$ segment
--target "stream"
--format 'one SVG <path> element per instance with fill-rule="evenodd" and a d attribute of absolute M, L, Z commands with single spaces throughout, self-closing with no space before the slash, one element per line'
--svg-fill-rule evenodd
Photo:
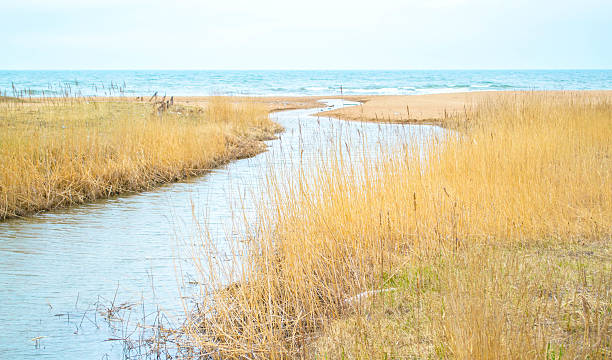
<path fill-rule="evenodd" d="M 272 118 L 285 128 L 279 139 L 268 141 L 268 150 L 252 158 L 235 161 L 200 177 L 163 186 L 153 191 L 117 197 L 67 209 L 44 213 L 31 217 L 0 222 L 0 358 L 42 359 L 112 359 L 125 357 L 124 343 L 106 339 L 118 337 L 117 328 L 122 332 L 120 323 L 112 329 L 102 317 L 102 308 L 123 304 L 133 307 L 134 317 L 161 312 L 171 323 L 180 324 L 184 311 L 190 307 L 189 294 L 194 291 L 190 278 L 196 277 L 190 255 L 181 248 L 196 242 L 203 223 L 211 238 L 221 244 L 230 236 L 240 236 L 242 219 L 253 219 L 256 215 L 256 198 L 261 198 L 262 184 L 268 171 L 283 173 L 305 159 L 315 159 L 324 155 L 340 139 L 351 148 L 351 157 L 357 159 L 364 154 L 374 157 L 381 142 L 401 143 L 409 139 L 427 138 L 441 133 L 443 129 L 425 125 L 408 125 L 350 122 L 315 116 L 318 111 L 356 104 L 340 100 L 328 100 L 321 109 L 293 110 L 270 114 Z"/>

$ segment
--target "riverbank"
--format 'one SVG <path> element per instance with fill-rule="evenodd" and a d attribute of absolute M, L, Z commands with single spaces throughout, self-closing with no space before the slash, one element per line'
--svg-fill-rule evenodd
<path fill-rule="evenodd" d="M 31 215 L 40 212 L 82 204 L 122 194 L 150 190 L 162 184 L 200 175 L 211 169 L 237 159 L 253 156 L 265 150 L 264 140 L 269 140 L 282 129 L 267 118 L 269 113 L 294 109 L 308 109 L 322 106 L 320 100 L 340 97 L 219 97 L 215 96 L 171 97 L 153 97 L 24 98 L 0 97 L 0 159 L 3 165 L 0 175 L 0 220 Z M 362 99 L 348 96 L 344 99 Z"/>
<path fill-rule="evenodd" d="M 380 143 L 377 158 L 360 157 L 355 164 L 338 151 L 350 146 L 340 141 L 330 154 L 324 154 L 315 168 L 302 168 L 295 181 L 285 184 L 271 176 L 267 191 L 273 200 L 271 207 L 264 207 L 251 236 L 235 239 L 237 248 L 247 245 L 247 255 L 233 258 L 235 283 L 229 287 L 219 279 L 216 267 L 202 267 L 203 292 L 210 296 L 186 324 L 184 346 L 225 358 L 449 358 L 453 359 L 584 358 L 610 358 L 612 354 L 612 267 L 610 261 L 612 234 L 612 127 L 612 101 L 605 96 L 587 93 L 502 93 L 446 117 L 463 126 L 461 135 L 451 131 L 423 142 L 408 137 L 403 147 Z M 213 243 L 204 242 L 202 252 L 211 258 L 197 261 L 216 263 Z"/>
<path fill-rule="evenodd" d="M 107 98 L 97 102 L 87 98 L 47 99 L 30 100 L 5 98 L 0 104 L 0 162 L 2 166 L 0 173 L 0 219 L 30 215 L 38 212 L 81 204 L 120 194 L 149 190 L 159 185 L 198 175 L 233 160 L 252 156 L 266 149 L 263 141 L 273 137 L 281 128 L 269 120 L 267 108 L 261 104 L 243 99 L 235 101 L 214 97 L 208 99 L 206 106 L 201 107 L 170 104 L 169 100 L 129 101 Z"/>

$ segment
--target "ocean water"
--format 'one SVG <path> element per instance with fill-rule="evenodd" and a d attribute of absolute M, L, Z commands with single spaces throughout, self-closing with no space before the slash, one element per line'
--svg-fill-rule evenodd
<path fill-rule="evenodd" d="M 219 70 L 193 71 L 144 70 L 106 71 L 89 70 L 85 71 L 0 71 L 0 91 L 5 95 L 39 96 L 78 95 L 92 95 L 105 96 L 112 95 L 141 96 L 151 95 L 156 92 L 170 96 L 193 95 L 227 95 L 270 96 L 294 95 L 298 96 L 347 94 L 354 95 L 372 94 L 383 95 L 420 94 L 492 90 L 553 90 L 612 89 L 612 70 L 449 70 L 393 71 L 370 70 L 348 71 L 327 70 L 323 71 L 259 71 L 255 70 L 241 71 L 223 71 Z"/>

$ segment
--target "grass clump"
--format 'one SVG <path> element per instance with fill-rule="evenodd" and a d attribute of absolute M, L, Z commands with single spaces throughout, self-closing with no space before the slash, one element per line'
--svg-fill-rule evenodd
<path fill-rule="evenodd" d="M 67 98 L 63 99 L 27 100 L 4 98 L 0 104 L 0 219 L 26 215 L 41 211 L 78 204 L 123 193 L 147 190 L 164 183 L 199 174 L 234 159 L 253 155 L 263 150 L 261 140 L 270 138 L 279 128 L 268 119 L 265 107 L 246 101 L 233 105 L 227 98 L 212 98 L 205 109 L 174 106 L 162 110 L 150 103 L 129 101 L 111 101 Z"/>
<path fill-rule="evenodd" d="M 610 99 L 570 93 L 540 94 L 527 93 L 491 98 L 456 120 L 458 131 L 448 131 L 441 141 L 386 149 L 380 159 L 348 162 L 336 151 L 314 168 L 304 169 L 288 184 L 271 176 L 268 187 L 272 200 L 246 238 L 247 256 L 235 257 L 225 277 L 219 276 L 220 265 L 209 242 L 203 250 L 211 258 L 197 259 L 204 280 L 205 304 L 191 316 L 184 329 L 189 343 L 201 355 L 223 358 L 455 358 L 459 359 L 526 358 L 610 358 L 612 354 L 612 270 L 610 266 L 612 222 L 612 109 Z"/>

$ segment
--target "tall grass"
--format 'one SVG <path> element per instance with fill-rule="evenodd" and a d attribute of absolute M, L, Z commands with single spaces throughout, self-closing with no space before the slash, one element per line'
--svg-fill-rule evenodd
<path fill-rule="evenodd" d="M 93 100 L 85 98 L 75 98 L 32 100 L 5 98 L 0 105 L 0 219 L 30 214 L 35 212 L 78 204 L 127 192 L 147 190 L 164 183 L 179 180 L 205 171 L 236 158 L 250 156 L 262 150 L 261 140 L 271 137 L 278 127 L 268 119 L 266 107 L 247 101 L 235 104 L 224 98 L 212 98 L 205 109 L 173 106 L 165 110 L 146 102 Z"/>
<path fill-rule="evenodd" d="M 455 120 L 458 129 L 426 144 L 387 148 L 379 161 L 366 158 L 356 163 L 347 161 L 340 152 L 333 152 L 312 169 L 304 169 L 289 183 L 271 176 L 267 187 L 272 199 L 262 210 L 260 221 L 246 237 L 247 256 L 235 258 L 230 267 L 231 287 L 220 277 L 215 255 L 206 260 L 210 267 L 201 267 L 206 301 L 185 325 L 190 344 L 205 354 L 225 358 L 274 358 L 319 356 L 324 358 L 425 357 L 473 359 L 506 358 L 611 357 L 612 309 L 612 266 L 609 261 L 612 222 L 612 104 L 609 99 L 576 94 L 526 94 L 495 97 Z M 207 242 L 203 253 L 214 254 Z"/>

